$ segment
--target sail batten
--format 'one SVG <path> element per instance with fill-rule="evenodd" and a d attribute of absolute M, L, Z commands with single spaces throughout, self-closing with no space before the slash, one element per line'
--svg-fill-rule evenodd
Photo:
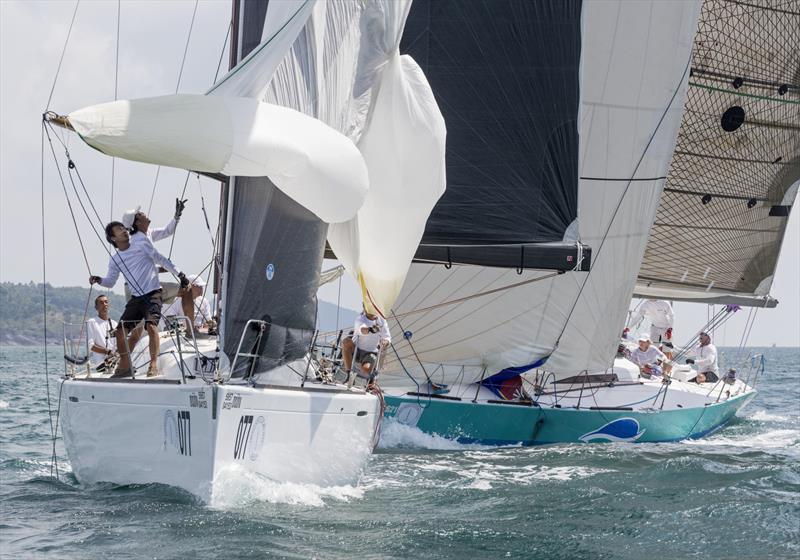
<path fill-rule="evenodd" d="M 770 288 L 800 176 L 800 11 L 781 9 L 797 3 L 756 0 L 747 3 L 705 0 L 695 41 L 686 107 L 675 152 L 638 279 L 639 293 L 658 291 L 671 294 L 673 299 L 702 300 L 696 292 L 713 292 L 719 300 L 759 306 Z"/>

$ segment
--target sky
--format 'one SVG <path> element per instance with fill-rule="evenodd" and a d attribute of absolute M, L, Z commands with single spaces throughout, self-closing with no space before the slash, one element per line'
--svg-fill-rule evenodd
<path fill-rule="evenodd" d="M 90 266 L 87 270 L 53 158 L 46 143 L 42 171 L 41 116 L 46 109 L 75 5 L 71 0 L 0 1 L 0 281 L 23 282 L 42 281 L 41 173 L 44 177 L 46 279 L 54 286 L 88 285 L 88 274 L 104 275 L 108 258 L 102 243 L 91 230 L 79 206 L 74 209 Z M 81 1 L 49 108 L 63 115 L 84 106 L 114 100 L 116 74 L 118 99 L 174 94 L 195 5 L 194 0 L 122 1 L 117 36 L 117 1 Z M 163 167 L 157 175 L 155 166 L 115 160 L 112 209 L 112 160 L 88 147 L 71 133 L 60 133 L 103 220 L 120 219 L 123 212 L 140 204 L 146 212 L 152 195 L 154 200 L 150 214 L 154 227 L 166 223 L 174 212 L 174 201 L 184 188 L 187 172 Z M 749 342 L 754 345 L 800 346 L 800 219 L 795 211 L 790 220 L 771 294 L 781 302 L 776 309 L 758 311 Z M 212 83 L 222 54 L 222 76 L 227 66 L 227 49 L 223 48 L 230 18 L 230 0 L 201 0 L 197 9 L 179 89 L 179 93 L 204 93 Z M 216 229 L 219 205 L 219 183 L 194 176 L 187 182 L 185 198 L 190 199 L 175 237 L 173 260 L 181 269 L 198 274 L 211 260 L 212 243 L 201 208 L 204 204 L 212 232 Z M 676 303 L 676 340 L 687 339 L 704 325 L 710 310 L 705 305 Z M 354 309 L 360 307 L 360 292 L 355 282 L 346 276 L 339 285 L 337 281 L 321 289 L 319 298 Z M 714 337 L 717 345 L 737 345 L 749 313 L 746 309 L 737 313 Z M 64 148 L 53 138 L 58 163 L 65 174 Z M 115 63 L 119 36 L 119 65 Z"/>

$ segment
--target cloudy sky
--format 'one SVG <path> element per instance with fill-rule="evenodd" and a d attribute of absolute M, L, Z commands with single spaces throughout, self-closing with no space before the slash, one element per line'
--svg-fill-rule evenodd
<path fill-rule="evenodd" d="M 45 111 L 75 5 L 69 0 L 0 1 L 0 281 L 26 282 L 42 280 L 41 195 L 41 115 Z M 119 32 L 118 98 L 133 98 L 174 93 L 195 5 L 193 0 L 149 1 L 122 1 Z M 49 109 L 63 114 L 82 107 L 114 99 L 117 35 L 117 2 L 109 0 L 81 2 Z M 154 191 L 154 201 L 150 214 L 155 226 L 166 222 L 174 213 L 174 200 L 184 187 L 186 172 L 162 168 L 156 184 L 156 167 L 118 160 L 115 167 L 112 204 L 112 160 L 87 147 L 71 134 L 62 135 L 102 219 L 119 218 L 124 210 L 141 204 L 146 211 Z M 86 285 L 88 275 L 49 146 L 45 145 L 44 171 L 45 240 L 47 260 L 47 280 L 54 285 Z M 749 342 L 758 345 L 800 345 L 800 220 L 796 211 L 791 219 L 772 292 L 781 303 L 776 310 L 760 310 Z M 202 93 L 212 84 L 221 54 L 224 74 L 228 51 L 222 52 L 230 18 L 229 0 L 201 0 L 198 6 L 179 91 L 183 93 Z M 203 199 L 212 229 L 216 228 L 219 198 L 218 182 L 191 177 L 187 187 L 188 206 L 176 236 L 173 261 L 186 272 L 200 272 L 211 260 L 211 239 L 200 208 Z M 108 256 L 77 206 L 76 216 L 93 274 L 104 274 Z M 681 339 L 703 326 L 709 310 L 704 306 L 677 303 L 676 331 Z M 738 344 L 746 318 L 747 310 L 741 312 L 716 334 L 716 342 L 729 345 Z M 353 309 L 359 306 L 359 293 L 353 281 L 343 282 L 342 302 Z M 337 301 L 337 284 L 322 289 L 321 299 Z M 62 145 L 52 139 L 63 174 L 66 162 Z"/>

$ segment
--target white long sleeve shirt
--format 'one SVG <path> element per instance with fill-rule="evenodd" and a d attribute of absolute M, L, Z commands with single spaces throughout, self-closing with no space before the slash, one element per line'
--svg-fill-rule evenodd
<path fill-rule="evenodd" d="M 645 300 L 639 307 L 631 322 L 632 327 L 636 325 L 644 318 L 648 318 L 653 326 L 663 329 L 672 328 L 674 323 L 674 312 L 669 302 L 664 300 Z"/>
<path fill-rule="evenodd" d="M 711 371 L 718 374 L 717 348 L 713 344 L 709 344 L 704 346 L 698 343 L 690 352 L 689 355 L 694 358 L 694 362 L 697 370 L 700 373 Z"/>
<path fill-rule="evenodd" d="M 133 296 L 141 296 L 161 288 L 156 267 L 160 265 L 178 277 L 180 271 L 169 259 L 158 252 L 148 238 L 142 235 L 135 243 L 131 243 L 128 249 L 115 251 L 109 260 L 108 271 L 105 277 L 101 278 L 100 285 L 109 288 L 113 287 L 116 283 L 121 272 L 127 282 Z"/>
<path fill-rule="evenodd" d="M 381 341 L 391 342 L 391 334 L 387 322 L 378 315 L 374 321 L 370 319 L 362 312 L 355 320 L 354 324 L 353 341 L 358 349 L 368 352 L 376 352 Z M 364 328 L 368 329 L 376 325 L 378 326 L 378 332 L 374 333 L 362 334 L 361 329 Z"/>
<path fill-rule="evenodd" d="M 141 234 L 149 238 L 153 243 L 169 237 L 173 235 L 176 229 L 177 221 L 173 217 L 164 228 L 149 228 L 147 233 L 139 232 L 133 233 L 132 239 Z"/>

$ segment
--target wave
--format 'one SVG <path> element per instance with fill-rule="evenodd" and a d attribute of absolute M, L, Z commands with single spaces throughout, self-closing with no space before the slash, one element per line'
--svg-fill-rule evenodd
<path fill-rule="evenodd" d="M 761 422 L 781 422 L 786 421 L 790 419 L 789 417 L 775 414 L 771 414 L 764 410 L 759 410 L 746 417 L 746 419 Z"/>
<path fill-rule="evenodd" d="M 443 451 L 454 450 L 483 449 L 487 447 L 477 444 L 462 444 L 454 440 L 448 439 L 438 435 L 428 434 L 415 427 L 402 424 L 391 419 L 385 419 L 381 428 L 381 433 L 378 448 L 383 449 L 397 448 L 402 449 L 412 449 L 439 450 Z"/>
<path fill-rule="evenodd" d="M 9 408 L 9 402 L 4 400 L 0 400 L 0 409 L 4 409 Z"/>
<path fill-rule="evenodd" d="M 777 449 L 800 448 L 800 430 L 784 429 L 775 429 L 753 434 L 738 434 L 729 436 L 721 435 L 717 435 L 706 439 L 694 440 L 689 440 L 682 442 L 689 445 L 710 446 L 723 446 L 740 448 L 763 449 Z"/>
<path fill-rule="evenodd" d="M 277 482 L 236 465 L 232 465 L 220 471 L 215 478 L 213 495 L 209 506 L 214 509 L 224 510 L 237 508 L 258 502 L 323 507 L 328 499 L 344 502 L 364 497 L 363 487 L 351 485 L 323 487 L 312 484 Z"/>

